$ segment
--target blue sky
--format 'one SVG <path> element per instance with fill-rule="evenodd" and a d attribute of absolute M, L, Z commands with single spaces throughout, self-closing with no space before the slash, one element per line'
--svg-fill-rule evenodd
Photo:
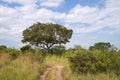
<path fill-rule="evenodd" d="M 71 29 L 73 29 L 73 35 L 70 41 L 71 42 L 67 44 L 66 47 L 74 47 L 74 45 L 80 45 L 85 48 L 87 48 L 97 42 L 109 42 L 119 48 L 120 48 L 120 2 L 119 0 L 0 0 L 0 45 L 6 45 L 9 47 L 13 47 L 18 48 L 24 45 L 21 43 L 22 35 L 22 31 L 27 28 L 34 23 L 39 22 L 45 22 L 43 23 L 50 22 L 57 23 L 63 25 L 68 28 Z"/>

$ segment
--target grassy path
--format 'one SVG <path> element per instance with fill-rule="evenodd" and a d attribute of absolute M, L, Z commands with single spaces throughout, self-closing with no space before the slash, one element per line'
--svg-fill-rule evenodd
<path fill-rule="evenodd" d="M 47 56 L 46 59 L 45 63 L 49 66 L 51 67 L 48 67 L 44 73 L 40 78 L 40 80 L 63 80 L 62 74 L 64 66 L 65 66 L 66 63 L 67 65 L 67 60 L 64 58 L 63 58 L 56 56 Z"/>

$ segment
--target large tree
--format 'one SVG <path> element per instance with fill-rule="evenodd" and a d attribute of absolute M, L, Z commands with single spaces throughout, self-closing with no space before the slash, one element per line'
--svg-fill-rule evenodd
<path fill-rule="evenodd" d="M 68 29 L 63 26 L 58 24 L 48 23 L 43 23 L 37 22 L 39 23 L 36 23 L 31 26 L 23 31 L 23 37 L 22 42 L 24 42 L 22 43 L 27 42 L 31 44 L 42 48 L 46 50 L 47 51 L 49 51 L 50 48 L 56 44 L 65 44 L 70 41 L 68 40 L 71 38 L 72 34 L 73 31 L 70 29 Z"/>

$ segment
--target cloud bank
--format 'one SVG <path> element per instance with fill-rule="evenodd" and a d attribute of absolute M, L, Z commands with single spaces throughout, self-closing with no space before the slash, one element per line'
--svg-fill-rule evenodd
<path fill-rule="evenodd" d="M 77 37 L 81 39 L 81 35 L 85 34 L 85 35 L 93 33 L 99 34 L 102 33 L 110 35 L 116 35 L 120 34 L 120 1 L 112 0 L 106 0 L 105 5 L 105 7 L 101 9 L 97 7 L 92 7 L 85 5 L 87 6 L 82 6 L 79 4 L 77 4 L 67 12 L 60 12 L 52 10 L 52 8 L 59 8 L 62 4 L 66 2 L 65 0 L 27 0 L 29 1 L 23 0 L 4 0 L 2 1 L 6 4 L 1 4 L 0 7 L 0 39 L 6 40 L 17 41 L 21 44 L 20 41 L 22 37 L 22 32 L 23 30 L 31 25 L 36 22 L 51 22 L 55 23 L 60 22 L 65 26 L 68 28 L 69 28 L 73 29 L 74 33 L 73 35 L 74 39 L 71 40 L 71 44 L 77 44 L 82 42 L 76 41 L 76 39 Z M 9 4 L 14 4 L 19 4 L 22 6 L 18 6 L 12 7 L 14 6 L 9 6 Z M 90 39 L 90 40 L 95 39 L 93 35 Z M 84 43 L 88 45 L 89 42 L 84 42 Z M 80 36 L 75 36 L 78 35 Z M 97 36 L 96 34 L 95 36 Z"/>

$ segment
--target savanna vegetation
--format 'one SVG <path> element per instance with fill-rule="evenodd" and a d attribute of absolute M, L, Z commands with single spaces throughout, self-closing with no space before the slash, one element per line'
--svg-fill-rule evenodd
<path fill-rule="evenodd" d="M 47 68 L 51 68 L 48 72 L 45 77 L 45 80 L 58 80 L 56 75 L 60 72 L 62 77 L 62 80 L 102 80 L 100 79 L 107 80 L 120 80 L 120 50 L 113 46 L 111 43 L 107 42 L 99 42 L 89 47 L 89 49 L 82 48 L 80 45 L 76 45 L 74 48 L 66 49 L 66 47 L 61 44 L 65 44 L 68 42 L 72 35 L 72 30 L 66 28 L 58 24 L 46 23 L 36 23 L 31 26 L 25 30 L 23 32 L 23 37 L 22 42 L 25 42 L 30 44 L 24 46 L 19 49 L 11 48 L 6 47 L 8 46 L 2 45 L 0 47 L 0 80 L 44 80 L 41 77 L 47 69 Z"/>
<path fill-rule="evenodd" d="M 100 44 L 102 43 L 102 45 L 107 46 L 105 45 L 109 43 L 102 42 L 98 42 L 98 43 L 95 43 L 94 47 L 96 48 L 95 45 L 97 44 L 101 47 L 98 48 L 100 49 L 96 49 L 90 50 L 92 49 L 87 50 L 83 48 L 79 47 L 78 49 L 78 46 L 76 50 L 76 48 L 68 50 L 64 55 L 64 56 L 68 58 L 69 65 L 64 68 L 63 75 L 65 79 L 66 80 L 102 80 L 100 79 L 107 80 L 118 80 L 120 79 L 119 75 L 120 77 L 120 61 L 119 63 L 120 57 L 120 51 L 115 48 L 116 47 L 110 46 L 104 50 L 102 50 L 103 46 L 102 48 Z M 109 45 L 111 45 L 110 42 Z M 68 75 L 65 75 L 66 74 Z"/>

